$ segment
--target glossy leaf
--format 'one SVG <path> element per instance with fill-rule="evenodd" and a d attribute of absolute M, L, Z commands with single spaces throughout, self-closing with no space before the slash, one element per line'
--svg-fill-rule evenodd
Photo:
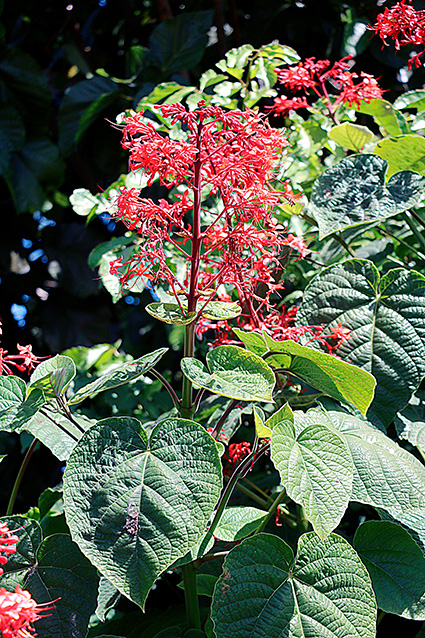
<path fill-rule="evenodd" d="M 27 397 L 35 390 L 38 389 L 42 390 L 46 398 L 54 398 L 57 396 L 62 396 L 65 392 L 70 383 L 76 374 L 76 368 L 73 360 L 69 357 L 62 355 L 58 355 L 40 363 L 32 374 L 27 391 Z"/>
<path fill-rule="evenodd" d="M 371 140 L 373 136 L 372 132 L 366 127 L 354 124 L 350 122 L 343 122 L 345 123 L 333 127 L 328 133 L 329 138 L 341 146 L 348 149 L 358 152 L 363 148 L 363 146 Z"/>
<path fill-rule="evenodd" d="M 399 525 L 385 521 L 369 521 L 362 524 L 357 530 L 353 540 L 353 545 L 369 573 L 377 600 L 378 607 L 383 611 L 415 620 L 425 620 L 425 556 L 417 544 L 406 530 Z"/>
<path fill-rule="evenodd" d="M 326 269 L 313 279 L 305 291 L 303 302 L 297 315 L 297 325 L 314 324 L 323 324 L 328 328 L 337 327 L 339 322 L 352 333 L 350 339 L 341 345 L 337 352 L 340 357 L 364 369 L 373 375 L 377 382 L 375 397 L 367 414 L 372 418 L 376 417 L 384 424 L 390 424 L 397 411 L 401 410 L 408 402 L 412 393 L 417 389 L 425 374 L 425 277 L 412 270 L 397 269 L 389 271 L 381 278 L 377 269 L 371 262 L 364 260 L 350 260 Z"/>
<path fill-rule="evenodd" d="M 244 506 L 226 507 L 218 525 L 214 531 L 214 535 L 217 539 L 228 542 L 239 541 L 253 533 L 259 526 L 267 514 L 267 512 L 254 507 Z"/>
<path fill-rule="evenodd" d="M 261 335 L 236 329 L 234 331 L 245 344 L 248 349 L 260 355 L 276 353 L 266 358 L 267 363 L 272 366 L 286 369 L 298 378 L 325 394 L 337 399 L 350 402 L 365 414 L 373 399 L 376 382 L 371 374 L 359 368 L 326 353 L 320 352 L 311 347 L 301 345 L 291 340 L 278 341 L 265 334 Z"/>
<path fill-rule="evenodd" d="M 275 380 L 273 372 L 266 363 L 256 355 L 236 346 L 220 346 L 207 353 L 206 358 L 208 369 L 197 359 L 187 357 L 182 359 L 181 365 L 183 373 L 197 386 L 207 389 L 216 394 L 239 400 L 266 402 L 273 401 L 272 396 Z"/>
<path fill-rule="evenodd" d="M 291 548 L 281 539 L 276 536 L 261 534 L 243 541 L 230 552 L 225 561 L 223 573 L 215 589 L 211 613 L 217 638 L 278 638 L 283 636 L 290 638 L 329 636 L 340 636 L 346 638 L 375 638 L 376 603 L 368 574 L 359 557 L 346 540 L 334 534 L 322 541 L 315 533 L 308 533 L 300 537 L 295 561 Z"/>
<path fill-rule="evenodd" d="M 238 303 L 230 302 L 213 301 L 208 303 L 208 304 L 201 314 L 205 318 L 217 321 L 224 320 L 229 320 L 234 318 L 240 315 L 242 310 Z M 199 304 L 200 306 L 203 304 Z"/>
<path fill-rule="evenodd" d="M 148 304 L 145 309 L 153 317 L 165 323 L 177 325 L 187 325 L 193 322 L 197 312 L 183 313 L 179 305 L 175 303 L 155 302 L 154 303 Z"/>
<path fill-rule="evenodd" d="M 375 153 L 388 162 L 387 178 L 400 171 L 413 171 L 418 173 L 425 174 L 425 139 L 419 135 L 404 135 L 380 140 L 374 149 Z"/>
<path fill-rule="evenodd" d="M 184 419 L 170 418 L 160 422 L 153 430 L 149 439 L 140 422 L 132 418 L 111 418 L 101 421 L 84 435 L 69 459 L 64 479 L 64 498 L 67 520 L 74 538 L 91 561 L 110 582 L 133 601 L 143 607 L 147 594 L 158 576 L 175 561 L 187 553 L 201 537 L 221 490 L 221 466 L 215 442 L 202 426 Z"/>
<path fill-rule="evenodd" d="M 370 222 L 376 223 L 405 211 L 420 201 L 425 186 L 425 177 L 410 171 L 403 171 L 392 175 L 386 184 L 385 175 L 389 163 L 377 155 L 361 154 L 348 157 L 324 171 L 314 184 L 308 211 L 314 218 L 319 228 L 319 238 L 322 239 L 335 232 L 348 228 Z"/>
<path fill-rule="evenodd" d="M 271 459 L 280 473 L 282 485 L 286 488 L 288 494 L 294 501 L 303 506 L 307 518 L 312 524 L 315 531 L 321 538 L 325 538 L 339 523 L 347 507 L 351 494 L 353 475 L 353 465 L 347 444 L 329 419 L 319 410 L 310 410 L 307 414 L 297 412 L 274 426 L 271 439 Z"/>
<path fill-rule="evenodd" d="M 160 349 L 117 367 L 103 374 L 93 381 L 80 388 L 71 398 L 68 402 L 69 405 L 78 403 L 101 392 L 106 391 L 136 380 L 156 365 L 168 349 L 166 348 L 160 348 Z"/>

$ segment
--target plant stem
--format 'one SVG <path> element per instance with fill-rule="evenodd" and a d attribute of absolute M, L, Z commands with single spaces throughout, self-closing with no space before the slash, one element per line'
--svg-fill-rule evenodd
<path fill-rule="evenodd" d="M 12 514 L 16 498 L 22 479 L 31 457 L 33 453 L 38 442 L 38 441 L 35 437 L 31 444 L 26 453 L 16 478 L 11 494 L 8 505 L 6 511 L 6 517 Z"/>
<path fill-rule="evenodd" d="M 188 628 L 200 630 L 201 628 L 200 613 L 197 593 L 196 574 L 196 570 L 193 563 L 189 563 L 182 566 L 182 572 L 183 578 L 185 599 L 186 613 Z"/>
<path fill-rule="evenodd" d="M 193 401 L 192 396 L 193 392 L 192 383 L 183 373 L 182 394 L 182 398 L 180 408 L 180 415 L 184 418 L 192 419 L 193 415 Z M 193 322 L 185 327 L 184 350 L 184 357 L 193 357 L 194 353 L 194 324 Z"/>
<path fill-rule="evenodd" d="M 389 231 L 385 228 L 385 230 L 379 227 L 376 227 L 376 229 L 381 235 L 395 239 L 397 242 L 409 249 L 409 251 L 414 253 L 423 259 L 425 258 L 425 254 L 420 251 L 419 251 L 402 239 L 398 237 Z"/>
<path fill-rule="evenodd" d="M 257 503 L 265 509 L 267 509 L 269 505 L 269 503 L 239 482 L 236 486 L 237 489 Z"/>
<path fill-rule="evenodd" d="M 406 212 L 402 214 L 410 229 L 418 241 L 421 247 L 421 248 L 425 250 L 425 240 L 424 238 L 417 228 L 413 221 L 409 215 L 410 214 Z"/>
<path fill-rule="evenodd" d="M 221 429 L 230 413 L 236 408 L 238 404 L 238 400 L 233 400 L 228 406 L 219 419 L 213 430 L 211 434 L 214 439 L 217 439 L 221 430 Z"/>
<path fill-rule="evenodd" d="M 286 490 L 282 488 L 282 490 L 277 496 L 269 508 L 267 515 L 255 531 L 254 534 L 257 534 L 263 531 L 270 519 L 274 516 L 277 509 L 280 503 L 282 502 L 286 495 Z"/>
<path fill-rule="evenodd" d="M 149 372 L 160 381 L 168 392 L 173 402 L 178 411 L 180 408 L 180 402 L 174 390 L 170 384 L 163 376 L 163 375 L 153 368 Z"/>
<path fill-rule="evenodd" d="M 300 528 L 301 533 L 307 532 L 309 528 L 309 522 L 307 518 L 306 519 L 305 511 L 303 507 L 299 505 L 297 505 L 298 524 L 299 530 Z"/>

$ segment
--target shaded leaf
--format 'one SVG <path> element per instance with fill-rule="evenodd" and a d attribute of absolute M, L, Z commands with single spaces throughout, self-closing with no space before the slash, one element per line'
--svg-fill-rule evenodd
<path fill-rule="evenodd" d="M 76 374 L 76 368 L 73 360 L 69 357 L 62 355 L 58 355 L 40 363 L 32 374 L 29 383 L 27 390 L 27 397 L 36 389 L 42 390 L 46 398 L 53 398 L 57 396 L 61 396 L 65 391 Z"/>
<path fill-rule="evenodd" d="M 35 390 L 26 400 L 26 385 L 24 381 L 18 377 L 13 375 L 7 376 L 0 376 L 0 430 L 11 431 L 21 428 L 37 411 L 45 401 L 42 390 Z"/>
<path fill-rule="evenodd" d="M 42 533 L 40 525 L 37 521 L 21 516 L 2 516 L 0 522 L 6 523 L 11 532 L 15 533 L 19 538 L 16 548 L 16 552 L 9 557 L 6 565 L 2 566 L 4 573 L 0 578 L 1 586 L 13 592 L 17 584 L 23 587 L 26 574 L 37 565 L 37 560 L 36 556 L 38 548 L 42 541 Z"/>

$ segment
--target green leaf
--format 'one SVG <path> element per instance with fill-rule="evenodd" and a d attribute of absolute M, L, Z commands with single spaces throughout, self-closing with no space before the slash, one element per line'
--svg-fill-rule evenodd
<path fill-rule="evenodd" d="M 198 573 L 196 576 L 196 580 L 197 592 L 198 596 L 205 596 L 212 597 L 214 588 L 216 584 L 218 577 L 211 574 L 206 574 Z M 182 582 L 178 584 L 179 589 L 184 589 L 184 583 Z"/>
<path fill-rule="evenodd" d="M 68 462 L 64 480 L 64 498 L 67 520 L 73 536 L 82 550 L 105 577 L 126 596 L 142 607 L 149 592 L 157 577 L 175 561 L 186 554 L 202 536 L 207 522 L 218 499 L 221 488 L 221 465 L 215 442 L 202 426 L 184 419 L 168 418 L 155 426 L 149 439 L 140 422 L 132 418 L 111 418 L 101 421 L 86 433 L 74 450 Z"/>
<path fill-rule="evenodd" d="M 419 112 L 420 111 L 425 110 L 425 90 L 421 89 L 417 89 L 415 90 L 407 91 L 397 98 L 394 102 L 393 107 L 400 110 L 407 108 L 415 109 Z"/>
<path fill-rule="evenodd" d="M 27 397 L 35 390 L 38 389 L 42 390 L 46 398 L 53 398 L 63 395 L 76 374 L 76 368 L 73 360 L 69 357 L 62 355 L 58 355 L 40 363 L 30 377 L 29 385 L 27 389 Z"/>
<path fill-rule="evenodd" d="M 24 381 L 17 376 L 11 375 L 9 376 L 0 376 L 0 430 L 7 431 L 12 431 L 21 428 L 37 411 L 45 401 L 42 390 L 35 390 L 26 400 L 26 385 Z"/>
<path fill-rule="evenodd" d="M 105 621 L 105 616 L 108 611 L 116 606 L 121 596 L 120 592 L 104 577 L 100 576 L 97 598 L 97 606 L 95 612 L 97 617 L 103 622 Z"/>
<path fill-rule="evenodd" d="M 358 152 L 362 149 L 364 145 L 372 139 L 373 133 L 366 127 L 354 124 L 350 122 L 343 122 L 345 123 L 333 127 L 328 133 L 329 138 L 341 146 L 348 149 Z"/>
<path fill-rule="evenodd" d="M 266 511 L 257 508 L 245 506 L 226 507 L 218 525 L 214 531 L 214 535 L 217 539 L 228 542 L 239 541 L 253 533 L 256 530 L 267 515 Z"/>
<path fill-rule="evenodd" d="M 357 530 L 353 540 L 353 544 L 370 575 L 378 606 L 382 611 L 415 620 L 425 620 L 425 593 L 424 589 L 425 575 L 425 556 L 417 544 L 406 530 L 399 525 L 385 521 L 369 521 L 361 525 Z"/>
<path fill-rule="evenodd" d="M 241 314 L 242 310 L 238 303 L 230 302 L 213 301 L 209 302 L 205 309 L 201 312 L 202 316 L 208 319 L 217 321 L 224 320 L 229 320 L 235 318 Z M 198 304 L 202 306 L 202 304 Z"/>
<path fill-rule="evenodd" d="M 42 533 L 40 525 L 37 521 L 21 516 L 5 516 L 0 519 L 0 523 L 6 523 L 11 532 L 16 534 L 19 538 L 16 548 L 16 552 L 9 557 L 6 565 L 2 566 L 4 573 L 0 578 L 1 586 L 13 592 L 17 584 L 23 587 L 26 575 L 28 571 L 35 567 L 37 563 L 36 556 L 38 547 L 42 541 Z"/>
<path fill-rule="evenodd" d="M 368 422 L 343 412 L 330 411 L 326 413 L 346 441 L 352 458 L 354 470 L 352 493 L 351 499 L 383 510 L 404 524 L 403 517 L 417 518 L 419 525 L 425 521 L 425 467 L 411 454 L 400 447 L 386 435 L 370 426 Z"/>
<path fill-rule="evenodd" d="M 93 269 L 98 266 L 101 260 L 102 256 L 112 251 L 117 252 L 126 246 L 134 242 L 134 235 L 133 234 L 126 236 L 114 237 L 110 240 L 97 245 L 90 253 L 88 259 L 88 264 L 91 269 Z M 87 215 L 89 213 L 91 209 L 87 211 Z M 96 199 L 96 206 L 98 202 Z"/>
<path fill-rule="evenodd" d="M 280 474 L 282 483 L 290 497 L 304 508 L 307 518 L 312 524 L 316 533 L 324 539 L 339 523 L 347 507 L 351 494 L 353 475 L 353 466 L 348 446 L 329 418 L 319 410 L 310 410 L 307 414 L 297 412 L 274 426 L 271 439 L 271 458 Z"/>
<path fill-rule="evenodd" d="M 405 211 L 420 201 L 424 190 L 425 178 L 418 174 L 410 171 L 403 171 L 392 175 L 387 184 L 384 177 L 389 163 L 377 155 L 363 154 L 349 156 L 323 172 L 313 185 L 311 200 L 308 209 L 319 227 L 319 240 L 335 232 L 365 223 L 376 223 Z"/>
<path fill-rule="evenodd" d="M 375 154 L 388 162 L 387 178 L 400 171 L 413 171 L 418 173 L 425 174 L 425 139 L 418 135 L 402 135 L 400 136 L 384 139 L 377 143 L 374 149 Z"/>
<path fill-rule="evenodd" d="M 295 376 L 323 393 L 336 399 L 352 403 L 365 415 L 373 399 L 376 382 L 372 375 L 358 367 L 307 346 L 303 346 L 291 340 L 278 341 L 265 334 L 260 334 L 234 329 L 234 331 L 245 344 L 247 348 L 259 355 L 273 352 L 277 354 L 266 357 L 267 363 L 272 366 L 279 368 L 285 368 Z"/>
<path fill-rule="evenodd" d="M 377 382 L 375 396 L 368 413 L 369 418 L 378 418 L 381 423 L 388 425 L 394 417 L 408 402 L 412 393 L 417 389 L 425 374 L 425 277 L 417 272 L 401 269 L 390 270 L 381 278 L 375 266 L 367 260 L 350 260 L 326 269 L 313 279 L 305 291 L 303 302 L 297 315 L 297 325 L 313 324 L 317 325 L 324 324 L 328 329 L 341 324 L 351 331 L 351 338 L 339 347 L 338 355 L 372 374 Z M 321 347 L 313 342 L 314 347 Z"/>
<path fill-rule="evenodd" d="M 188 69 L 193 69 L 202 59 L 208 40 L 207 33 L 212 24 L 213 16 L 213 11 L 198 11 L 194 12 L 184 13 L 165 20 L 153 31 L 150 40 L 151 64 L 160 68 L 163 76 Z"/>
<path fill-rule="evenodd" d="M 370 100 L 370 102 L 361 102 L 361 106 L 355 109 L 362 113 L 372 116 L 377 124 L 382 128 L 387 135 L 398 135 L 404 132 L 401 128 L 397 113 L 390 102 L 387 101 L 380 98 Z"/>
<path fill-rule="evenodd" d="M 72 414 L 73 421 L 66 417 L 63 413 L 59 412 L 55 403 L 52 402 L 47 404 L 33 416 L 30 420 L 23 424 L 22 429 L 29 432 L 51 450 L 52 453 L 60 460 L 67 460 L 71 452 L 84 432 L 97 422 L 81 414 Z M 30 394 L 30 399 L 34 395 Z"/>
<path fill-rule="evenodd" d="M 193 312 L 184 314 L 183 313 L 179 305 L 174 303 L 159 302 L 155 302 L 146 306 L 145 310 L 153 317 L 165 323 L 177 325 L 186 325 L 191 324 L 197 313 Z"/>
<path fill-rule="evenodd" d="M 215 589 L 211 613 L 217 638 L 284 638 L 318 637 L 375 638 L 376 603 L 368 574 L 354 549 L 341 537 L 334 534 L 322 541 L 313 532 L 300 536 L 295 562 L 290 546 L 276 536 L 263 534 L 247 539 L 231 550 L 225 561 L 223 574 Z"/>
<path fill-rule="evenodd" d="M 63 155 L 69 155 L 84 133 L 101 113 L 117 99 L 120 94 L 120 87 L 109 78 L 96 76 L 90 79 L 81 81 L 67 89 L 59 110 L 58 120 L 59 128 L 59 146 Z"/>
<path fill-rule="evenodd" d="M 25 128 L 21 117 L 18 111 L 10 104 L 4 103 L 0 105 L 0 143 L 2 150 L 0 158 L 0 174 L 2 177 L 9 175 L 11 158 L 13 153 L 21 149 L 25 140 Z"/>
<path fill-rule="evenodd" d="M 255 429 L 256 435 L 259 439 L 264 438 L 270 438 L 271 434 L 271 429 L 265 426 L 265 419 L 263 411 L 258 406 L 254 406 L 253 411 Z"/>
<path fill-rule="evenodd" d="M 425 394 L 423 390 L 419 390 L 412 396 L 408 405 L 400 412 L 396 416 L 394 422 L 399 438 L 406 440 L 421 451 L 421 453 L 425 453 Z"/>
<path fill-rule="evenodd" d="M 105 373 L 93 381 L 80 388 L 68 401 L 68 405 L 72 405 L 94 396 L 104 391 L 110 390 L 138 379 L 156 365 L 169 348 L 161 348 L 134 360 L 128 362 Z"/>
<path fill-rule="evenodd" d="M 195 385 L 209 390 L 214 393 L 231 398 L 246 401 L 273 402 L 272 393 L 275 383 L 275 379 L 273 371 L 261 358 L 254 354 L 236 346 L 220 346 L 208 352 L 206 356 L 207 368 L 197 359 L 187 357 L 182 359 L 181 366 L 183 372 Z"/>
<path fill-rule="evenodd" d="M 36 563 L 29 573 L 24 587 L 28 589 L 39 605 L 55 600 L 54 607 L 46 616 L 37 621 L 36 627 L 38 635 L 48 638 L 72 638 L 86 635 L 89 620 L 96 607 L 96 598 L 98 577 L 96 570 L 81 553 L 76 544 L 72 542 L 69 536 L 64 534 L 55 534 L 45 539 L 38 549 Z"/>

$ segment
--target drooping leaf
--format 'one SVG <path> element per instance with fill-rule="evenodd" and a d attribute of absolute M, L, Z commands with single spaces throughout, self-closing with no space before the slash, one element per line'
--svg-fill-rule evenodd
<path fill-rule="evenodd" d="M 168 349 L 166 348 L 161 348 L 132 361 L 126 363 L 103 374 L 95 380 L 80 388 L 68 401 L 68 405 L 76 404 L 90 397 L 93 397 L 101 392 L 106 391 L 136 380 L 156 365 Z"/>
<path fill-rule="evenodd" d="M 267 363 L 272 366 L 286 369 L 301 380 L 327 395 L 340 400 L 349 402 L 358 407 L 361 412 L 365 414 L 373 399 L 376 382 L 372 375 L 359 367 L 354 366 L 331 355 L 297 343 L 291 340 L 278 341 L 265 334 L 260 334 L 234 329 L 239 338 L 243 341 L 247 348 L 259 355 L 270 353 L 267 357 Z"/>
<path fill-rule="evenodd" d="M 44 444 L 58 459 L 63 461 L 68 459 L 69 455 L 84 432 L 97 422 L 81 414 L 72 414 L 72 421 L 61 412 L 59 412 L 55 403 L 48 403 L 35 413 L 21 428 L 30 433 Z M 30 400 L 34 393 L 31 394 L 28 400 Z"/>
<path fill-rule="evenodd" d="M 254 406 L 253 411 L 255 429 L 256 435 L 259 439 L 264 438 L 270 438 L 271 434 L 271 430 L 265 426 L 265 416 L 263 411 L 258 406 Z"/>
<path fill-rule="evenodd" d="M 316 533 L 324 539 L 339 523 L 347 507 L 351 494 L 353 475 L 353 465 L 347 444 L 330 419 L 319 410 L 311 410 L 305 414 L 298 411 L 275 425 L 272 431 L 271 444 L 271 458 L 280 474 L 282 483 L 293 500 L 303 506 L 307 518 L 312 524 Z"/>
<path fill-rule="evenodd" d="M 319 238 L 322 239 L 335 232 L 348 228 L 370 222 L 376 223 L 405 211 L 420 201 L 424 190 L 425 177 L 410 171 L 403 171 L 392 175 L 386 184 L 385 175 L 389 163 L 377 155 L 363 154 L 349 156 L 323 172 L 314 184 L 310 204 L 308 210 L 319 226 Z"/>
<path fill-rule="evenodd" d="M 147 594 L 158 576 L 176 560 L 187 553 L 202 536 L 206 524 L 219 496 L 221 487 L 221 466 L 215 442 L 202 426 L 184 419 L 170 418 L 160 422 L 153 430 L 149 440 L 140 422 L 132 418 L 112 418 L 101 421 L 86 433 L 74 450 L 68 462 L 64 480 L 64 497 L 67 520 L 73 536 L 82 550 L 114 586 L 143 608 Z"/>
<path fill-rule="evenodd" d="M 218 525 L 214 531 L 214 535 L 217 539 L 228 542 L 239 541 L 253 533 L 259 526 L 267 514 L 267 512 L 254 507 L 242 506 L 226 507 Z"/>
<path fill-rule="evenodd" d="M 323 541 L 314 533 L 307 533 L 300 537 L 295 562 L 292 550 L 284 541 L 276 536 L 263 534 L 247 539 L 231 550 L 225 561 L 223 573 L 215 589 L 211 613 L 217 638 L 276 638 L 325 637 L 340 636 L 346 638 L 375 638 L 376 603 L 368 574 L 354 549 L 341 537 L 333 534 Z"/>
<path fill-rule="evenodd" d="M 351 332 L 351 337 L 338 348 L 338 356 L 370 372 L 377 381 L 375 396 L 368 413 L 369 417 L 377 418 L 384 424 L 388 425 L 394 417 L 408 402 L 412 393 L 417 389 L 425 374 L 425 277 L 417 272 L 401 269 L 390 270 L 381 278 L 375 266 L 367 260 L 350 260 L 326 269 L 313 279 L 305 291 L 303 301 L 297 316 L 298 325 L 323 324 L 329 328 L 336 327 L 340 323 Z M 321 347 L 313 342 L 314 347 Z"/>
<path fill-rule="evenodd" d="M 234 318 L 240 315 L 242 311 L 241 307 L 237 303 L 231 302 L 211 301 L 202 312 L 202 316 L 208 319 L 217 321 L 222 320 L 229 320 Z"/>
<path fill-rule="evenodd" d="M 173 73 L 193 68 L 201 59 L 208 41 L 207 33 L 212 24 L 213 16 L 213 11 L 198 11 L 194 12 L 183 13 L 172 18 L 166 19 L 154 30 L 150 39 L 150 51 L 152 64 L 160 68 L 164 77 Z"/>
<path fill-rule="evenodd" d="M 196 312 L 183 313 L 180 307 L 177 303 L 155 302 L 154 303 L 148 304 L 145 309 L 150 315 L 163 322 L 176 325 L 187 325 L 191 323 L 196 316 Z"/>
<path fill-rule="evenodd" d="M 425 140 L 419 135 L 402 135 L 397 137 L 387 138 L 379 141 L 374 150 L 375 153 L 388 162 L 388 166 L 387 177 L 390 177 L 399 171 L 413 171 L 417 173 L 425 174 Z"/>
<path fill-rule="evenodd" d="M 207 389 L 216 394 L 239 400 L 266 402 L 273 401 L 272 396 L 275 380 L 273 372 L 266 362 L 256 355 L 236 346 L 220 346 L 207 353 L 206 358 L 208 369 L 198 360 L 190 357 L 183 358 L 181 363 L 182 371 L 195 385 Z"/>
<path fill-rule="evenodd" d="M 69 357 L 62 355 L 58 355 L 40 363 L 30 377 L 30 381 L 27 390 L 27 397 L 36 389 L 42 390 L 46 398 L 54 398 L 57 396 L 62 396 L 76 374 L 76 368 L 73 360 Z"/>
<path fill-rule="evenodd" d="M 373 135 L 371 131 L 366 127 L 354 124 L 350 122 L 343 122 L 345 123 L 333 127 L 328 133 L 329 138 L 341 146 L 348 149 L 358 152 L 362 149 L 364 145 L 372 139 Z"/>
<path fill-rule="evenodd" d="M 425 556 L 417 544 L 406 530 L 399 525 L 386 521 L 369 521 L 362 524 L 357 530 L 353 540 L 353 544 L 369 573 L 377 600 L 378 607 L 383 611 L 415 620 L 425 620 Z"/>
<path fill-rule="evenodd" d="M 39 604 L 46 603 L 55 600 L 54 607 L 46 616 L 37 621 L 37 633 L 44 638 L 83 638 L 86 634 L 89 620 L 96 607 L 96 599 L 98 576 L 96 570 L 81 553 L 76 544 L 72 542 L 69 536 L 65 534 L 55 534 L 45 539 L 38 549 L 36 563 L 29 573 L 25 581 L 25 587 Z"/>

